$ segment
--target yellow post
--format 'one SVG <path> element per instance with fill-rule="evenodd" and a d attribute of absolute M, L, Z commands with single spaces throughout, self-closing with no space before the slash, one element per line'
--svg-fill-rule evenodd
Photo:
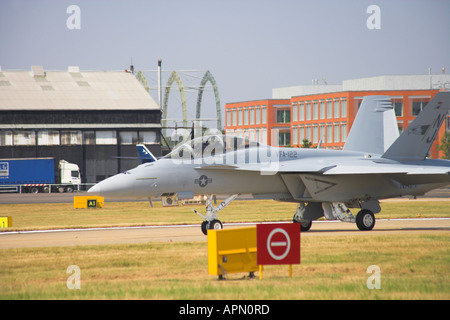
<path fill-rule="evenodd" d="M 262 280 L 263 276 L 263 265 L 259 265 L 259 279 Z"/>
<path fill-rule="evenodd" d="M 3 217 L 0 217 L 0 228 L 5 228 L 12 227 L 12 216 L 7 216 Z"/>

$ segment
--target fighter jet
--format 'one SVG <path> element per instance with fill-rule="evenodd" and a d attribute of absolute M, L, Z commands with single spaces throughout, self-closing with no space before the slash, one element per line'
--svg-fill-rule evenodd
<path fill-rule="evenodd" d="M 301 224 L 302 232 L 310 229 L 312 221 L 323 217 L 327 219 L 355 223 L 360 230 L 372 230 L 375 224 L 375 214 L 381 211 L 379 200 L 393 197 L 422 195 L 430 190 L 450 184 L 450 160 L 427 159 L 428 152 L 450 108 L 450 91 L 436 93 L 437 94 L 403 133 L 399 135 L 394 112 L 388 96 L 368 96 L 364 98 L 344 146 L 342 150 L 287 148 L 268 146 L 241 137 L 214 135 L 197 137 L 180 145 L 165 157 L 150 163 L 145 163 L 133 169 L 111 177 L 93 186 L 88 192 L 109 197 L 126 197 L 151 199 L 156 197 L 180 199 L 191 198 L 195 195 L 207 195 L 205 215 L 197 212 L 204 219 L 200 229 L 206 234 L 208 229 L 219 229 L 223 227 L 217 214 L 241 194 L 252 194 L 255 199 L 271 199 L 299 203 L 292 220 Z M 213 200 L 215 195 L 228 195 L 226 199 L 216 207 Z M 349 208 L 358 208 L 359 212 L 354 217 Z"/>

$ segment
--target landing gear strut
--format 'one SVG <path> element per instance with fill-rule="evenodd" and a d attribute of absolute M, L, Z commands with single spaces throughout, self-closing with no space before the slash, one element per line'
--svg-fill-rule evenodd
<path fill-rule="evenodd" d="M 217 213 L 222 210 L 228 205 L 235 199 L 240 195 L 238 194 L 234 194 L 225 199 L 225 200 L 216 207 L 213 206 L 212 195 L 208 196 L 206 202 L 206 215 L 203 215 L 194 209 L 192 209 L 195 213 L 202 217 L 205 221 L 202 222 L 201 227 L 203 234 L 207 235 L 207 230 L 209 229 L 218 230 L 224 228 L 220 220 L 219 221 Z"/>
<path fill-rule="evenodd" d="M 301 231 L 306 232 L 304 231 L 309 231 L 312 225 L 312 220 L 309 220 L 305 218 L 306 207 L 305 203 L 301 202 L 302 203 L 299 203 L 297 207 L 296 212 L 294 215 L 293 220 L 294 223 L 300 223 Z"/>

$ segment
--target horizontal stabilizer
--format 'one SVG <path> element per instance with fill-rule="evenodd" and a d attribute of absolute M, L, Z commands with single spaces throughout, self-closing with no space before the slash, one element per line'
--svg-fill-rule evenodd
<path fill-rule="evenodd" d="M 390 159 L 400 161 L 412 161 L 425 159 L 430 149 L 433 142 L 437 136 L 440 128 L 447 115 L 450 108 L 450 91 L 443 92 L 438 92 L 435 97 L 431 100 L 416 118 L 382 156 L 382 158 Z"/>

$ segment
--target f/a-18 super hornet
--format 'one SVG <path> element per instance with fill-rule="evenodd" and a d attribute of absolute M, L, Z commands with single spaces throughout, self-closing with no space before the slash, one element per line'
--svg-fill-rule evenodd
<path fill-rule="evenodd" d="M 421 195 L 433 189 L 450 184 L 450 161 L 426 158 L 450 107 L 450 91 L 438 92 L 412 123 L 399 135 L 394 111 L 389 96 L 368 96 L 364 98 L 344 146 L 342 150 L 287 148 L 268 146 L 241 137 L 214 135 L 197 137 L 181 144 L 165 157 L 149 163 L 144 163 L 135 168 L 108 178 L 92 187 L 90 193 L 113 197 L 149 198 L 150 202 L 154 197 L 185 199 L 200 195 L 208 195 L 205 214 L 198 213 L 204 220 L 200 227 L 204 233 L 209 229 L 221 229 L 222 225 L 217 214 L 241 194 L 252 194 L 255 199 L 272 199 L 299 203 L 292 220 L 300 223 L 303 231 L 309 230 L 312 221 L 324 216 L 328 219 L 355 223 L 360 230 L 371 230 L 375 224 L 374 214 L 381 211 L 379 200 L 393 197 Z M 227 195 L 226 199 L 216 206 L 213 200 L 215 195 Z M 355 217 L 348 208 L 360 208 Z"/>

